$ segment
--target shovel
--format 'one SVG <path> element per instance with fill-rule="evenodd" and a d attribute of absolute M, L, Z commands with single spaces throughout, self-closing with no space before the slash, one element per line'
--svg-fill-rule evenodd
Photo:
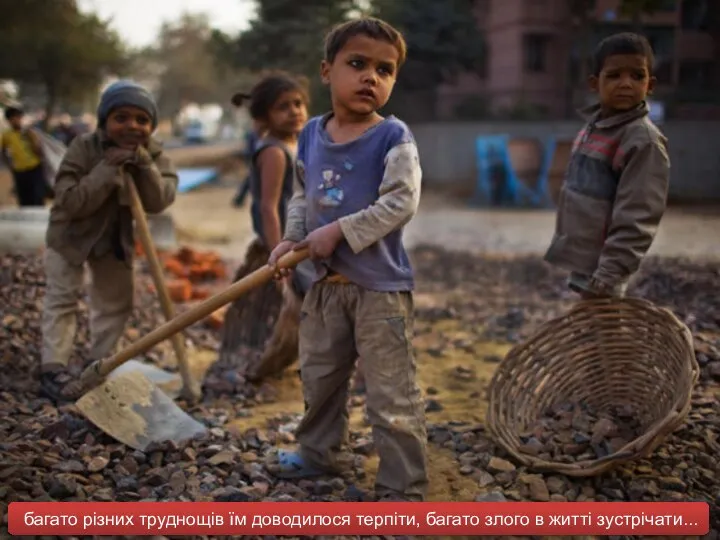
<path fill-rule="evenodd" d="M 149 263 L 151 275 L 160 301 L 163 313 L 168 322 L 175 317 L 174 307 L 170 298 L 169 292 L 165 283 L 162 269 L 152 238 L 142 203 L 133 180 L 129 179 L 126 184 L 130 201 L 131 211 L 136 224 L 136 229 L 139 234 L 142 247 Z M 194 380 L 190 372 L 184 340 L 181 333 L 176 333 L 171 338 L 173 347 L 177 360 L 182 379 L 183 385 L 180 396 L 190 403 L 196 403 L 202 396 L 198 382 Z"/>
<path fill-rule="evenodd" d="M 133 358 L 208 316 L 225 305 L 234 301 L 249 291 L 269 281 L 273 276 L 274 270 L 266 265 L 241 279 L 224 290 L 185 312 L 178 315 L 111 357 L 97 360 L 85 369 L 79 379 L 68 384 L 63 390 L 64 398 L 78 400 L 76 406 L 90 421 L 112 437 L 132 448 L 143 451 L 152 443 L 171 441 L 178 443 L 192 438 L 205 432 L 206 428 L 183 411 L 161 390 L 151 383 L 143 373 L 136 371 L 124 373 L 106 380 L 109 374 Z M 292 268 L 308 257 L 307 249 L 287 253 L 278 262 L 278 268 Z"/>

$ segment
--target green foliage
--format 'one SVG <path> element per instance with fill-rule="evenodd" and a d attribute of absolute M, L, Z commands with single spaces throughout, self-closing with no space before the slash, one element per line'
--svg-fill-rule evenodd
<path fill-rule="evenodd" d="M 257 0 L 257 15 L 250 28 L 239 37 L 237 62 L 254 70 L 281 69 L 304 74 L 308 76 L 317 74 L 322 57 L 323 39 L 332 26 L 345 20 L 356 7 L 355 0 L 307 0 L 300 2 L 293 0 Z"/>
<path fill-rule="evenodd" d="M 215 92 L 218 80 L 215 63 L 209 48 L 212 33 L 207 16 L 183 14 L 175 22 L 163 24 L 160 30 L 156 48 L 144 55 L 160 68 L 158 100 L 162 113 L 172 113 L 177 111 L 184 101 L 197 102 L 202 103 L 216 99 Z"/>
<path fill-rule="evenodd" d="M 183 13 L 174 21 L 165 23 L 161 26 L 155 45 L 131 54 L 131 73 L 138 80 L 152 81 L 161 116 L 174 116 L 188 101 L 200 104 L 215 103 L 227 105 L 233 92 L 246 84 L 249 79 L 247 73 L 235 68 L 230 61 L 234 56 L 229 48 L 234 39 L 211 27 L 207 16 Z"/>
<path fill-rule="evenodd" d="M 319 68 L 323 53 L 323 39 L 327 32 L 336 24 L 343 22 L 359 10 L 359 0 L 258 0 L 256 15 L 249 29 L 241 34 L 234 40 L 227 40 L 215 35 L 214 43 L 221 59 L 238 69 L 247 69 L 256 73 L 272 70 L 282 70 L 307 77 L 310 82 L 310 88 L 314 111 L 323 111 L 329 104 L 328 96 L 319 79 Z"/>
<path fill-rule="evenodd" d="M 107 22 L 100 20 L 95 14 L 86 14 L 80 11 L 75 0 L 21 0 L 0 0 L 0 78 L 14 79 L 21 84 L 39 85 L 44 87 L 47 97 L 47 112 L 50 113 L 58 102 L 84 98 L 97 92 L 105 75 L 123 72 L 125 57 L 123 47 L 117 35 L 109 27 Z"/>
<path fill-rule="evenodd" d="M 374 14 L 392 24 L 402 31 L 408 44 L 408 61 L 401 71 L 398 80 L 399 87 L 411 90 L 420 90 L 435 86 L 444 82 L 451 82 L 460 71 L 477 71 L 483 68 L 486 61 L 487 50 L 483 36 L 478 30 L 473 0 L 414 0 L 410 3 L 396 0 L 373 0 Z"/>
<path fill-rule="evenodd" d="M 281 69 L 307 76 L 310 80 L 314 109 L 322 110 L 329 105 L 326 92 L 319 81 L 319 67 L 323 54 L 323 38 L 332 26 L 359 14 L 366 13 L 385 19 L 403 32 L 408 43 L 409 58 L 400 73 L 398 86 L 412 91 L 434 88 L 441 82 L 451 81 L 461 70 L 479 70 L 485 61 L 486 49 L 482 36 L 478 31 L 473 10 L 473 0 L 414 0 L 410 2 L 394 0 L 308 0 L 301 2 L 294 0 L 257 0 L 257 15 L 250 28 L 234 41 L 229 41 L 220 36 L 215 37 L 217 55 L 225 62 L 257 72 L 274 69 Z"/>

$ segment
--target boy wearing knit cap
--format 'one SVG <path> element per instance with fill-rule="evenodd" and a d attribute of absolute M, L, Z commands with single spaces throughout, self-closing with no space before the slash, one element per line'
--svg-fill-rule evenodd
<path fill-rule="evenodd" d="M 101 97 L 97 113 L 98 127 L 95 132 L 77 137 L 70 145 L 58 171 L 54 187 L 55 195 L 46 236 L 45 266 L 46 284 L 42 322 L 41 390 L 49 399 L 60 400 L 60 390 L 70 379 L 68 368 L 75 335 L 78 297 L 83 287 L 84 267 L 87 262 L 92 277 L 89 288 L 90 320 L 90 361 L 112 354 L 132 311 L 134 290 L 133 265 L 134 246 L 133 221 L 126 190 L 127 182 L 134 181 L 145 211 L 149 213 L 160 213 L 174 201 L 178 180 L 175 170 L 159 144 L 151 136 L 158 123 L 158 111 L 154 99 L 146 89 L 130 81 L 119 81 L 107 88 Z"/>

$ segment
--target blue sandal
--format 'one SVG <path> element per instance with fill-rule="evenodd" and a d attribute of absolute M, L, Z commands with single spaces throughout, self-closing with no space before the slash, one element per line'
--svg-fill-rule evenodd
<path fill-rule="evenodd" d="M 282 479 L 300 479 L 321 476 L 327 473 L 307 463 L 297 451 L 278 450 L 278 456 L 277 469 L 273 467 L 273 475 Z"/>

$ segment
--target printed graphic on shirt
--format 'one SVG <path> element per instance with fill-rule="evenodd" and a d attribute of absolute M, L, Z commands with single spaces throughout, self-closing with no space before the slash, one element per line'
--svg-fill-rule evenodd
<path fill-rule="evenodd" d="M 322 171 L 323 182 L 319 184 L 318 189 L 325 192 L 318 202 L 321 206 L 328 207 L 338 207 L 342 202 L 344 198 L 344 193 L 339 184 L 341 180 L 341 175 L 331 168 L 327 168 Z"/>

